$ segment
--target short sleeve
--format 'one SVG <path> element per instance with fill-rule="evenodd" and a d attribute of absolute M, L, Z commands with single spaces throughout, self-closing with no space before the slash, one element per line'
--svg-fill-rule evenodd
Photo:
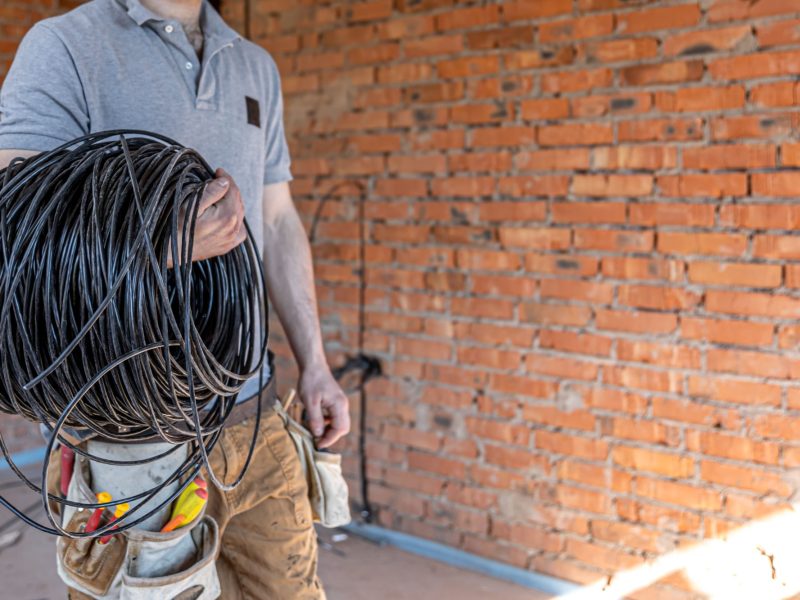
<path fill-rule="evenodd" d="M 268 54 L 267 90 L 265 124 L 265 159 L 263 184 L 271 184 L 284 182 L 292 180 L 291 169 L 291 161 L 284 129 L 283 112 L 283 103 L 279 71 L 273 59 Z"/>
<path fill-rule="evenodd" d="M 52 29 L 40 23 L 34 26 L 23 38 L 0 91 L 0 148 L 45 151 L 89 133 L 89 116 L 82 84 L 75 65 L 67 48 L 61 39 Z"/>

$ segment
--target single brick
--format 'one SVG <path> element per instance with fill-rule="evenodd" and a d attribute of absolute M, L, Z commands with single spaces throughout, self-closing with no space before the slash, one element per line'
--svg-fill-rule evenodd
<path fill-rule="evenodd" d="M 664 54 L 668 56 L 673 55 L 690 56 L 733 49 L 751 36 L 751 27 L 747 25 L 691 32 L 669 36 L 665 39 L 663 48 Z"/>

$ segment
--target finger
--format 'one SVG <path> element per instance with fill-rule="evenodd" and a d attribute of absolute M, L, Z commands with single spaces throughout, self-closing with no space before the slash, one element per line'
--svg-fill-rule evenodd
<path fill-rule="evenodd" d="M 222 178 L 227 179 L 230 183 L 230 194 L 236 196 L 236 201 L 241 203 L 241 196 L 239 188 L 237 184 L 232 175 L 222 168 L 218 168 L 215 173 L 216 178 Z"/>
<path fill-rule="evenodd" d="M 243 236 L 247 237 L 247 228 L 244 223 L 245 218 L 244 209 L 244 202 L 242 202 L 240 197 L 239 204 L 239 231 Z"/>
<path fill-rule="evenodd" d="M 229 176 L 225 176 L 218 177 L 211 181 L 205 186 L 198 210 L 198 214 L 201 215 L 211 206 L 223 199 L 230 188 L 231 180 Z"/>
<path fill-rule="evenodd" d="M 240 222 L 245 219 L 245 207 L 240 195 L 237 189 L 237 203 L 236 205 L 238 210 L 239 218 Z"/>
<path fill-rule="evenodd" d="M 318 437 L 322 435 L 325 428 L 320 399 L 318 398 L 313 398 L 309 401 L 305 402 L 306 412 L 310 430 L 315 437 Z"/>
<path fill-rule="evenodd" d="M 234 184 L 234 188 L 231 188 L 231 192 L 229 196 L 231 200 L 233 211 L 236 217 L 238 226 L 240 226 L 245 217 L 245 210 L 243 202 L 239 193 Z"/>
<path fill-rule="evenodd" d="M 236 242 L 234 247 L 239 245 L 244 242 L 247 238 L 247 232 L 245 227 L 241 225 L 239 232 L 237 233 Z"/>
<path fill-rule="evenodd" d="M 318 448 L 326 448 L 332 445 L 350 431 L 350 420 L 348 406 L 348 402 L 346 396 L 342 395 L 342 397 L 333 403 L 329 410 L 331 414 L 331 422 L 324 435 L 318 443 Z"/>
<path fill-rule="evenodd" d="M 232 181 L 229 192 L 226 197 L 226 201 L 229 201 L 230 205 L 240 221 L 244 219 L 245 215 L 245 208 L 240 191 L 236 183 Z"/>

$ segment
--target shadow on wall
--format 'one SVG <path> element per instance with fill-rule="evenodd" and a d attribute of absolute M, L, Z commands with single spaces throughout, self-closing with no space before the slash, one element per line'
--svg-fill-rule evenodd
<path fill-rule="evenodd" d="M 784 510 L 723 534 L 720 538 L 699 541 L 694 545 L 671 552 L 639 566 L 617 572 L 612 576 L 567 594 L 558 596 L 558 600 L 594 600 L 623 598 L 660 581 L 682 587 L 711 600 L 775 600 L 791 598 L 800 593 L 800 570 L 797 566 L 800 549 L 800 514 L 795 503 L 790 509 Z"/>

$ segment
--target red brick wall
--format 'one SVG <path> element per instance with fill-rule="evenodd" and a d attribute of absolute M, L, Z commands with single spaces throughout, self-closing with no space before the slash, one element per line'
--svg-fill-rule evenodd
<path fill-rule="evenodd" d="M 800 210 L 793 197 L 800 184 L 795 101 L 800 60 L 800 6 L 791 0 L 723 0 L 685 1 L 563 0 L 463 2 L 452 0 L 343 1 L 255 0 L 251 33 L 272 52 L 283 74 L 288 129 L 295 162 L 294 195 L 307 216 L 325 191 L 345 180 L 368 185 L 368 346 L 383 358 L 389 376 L 370 386 L 369 474 L 381 524 L 524 567 L 586 582 L 785 507 L 795 488 L 787 474 L 800 464 L 800 396 L 797 316 L 800 312 Z M 357 225 L 352 189 L 327 210 L 315 254 L 324 325 L 331 352 L 355 348 Z M 687 582 L 674 576 L 664 597 L 679 597 Z"/>
<path fill-rule="evenodd" d="M 368 186 L 367 350 L 382 357 L 388 376 L 371 384 L 368 451 L 371 492 L 380 523 L 519 566 L 587 582 L 751 521 L 789 504 L 800 459 L 800 388 L 792 384 L 800 369 L 798 314 L 800 307 L 800 212 L 792 193 L 800 187 L 796 72 L 800 72 L 800 8 L 791 0 L 530 0 L 483 2 L 424 0 L 369 1 L 251 0 L 250 34 L 272 52 L 283 74 L 287 127 L 294 159 L 294 198 L 308 222 L 320 197 L 341 182 L 358 181 Z M 324 334 L 333 364 L 356 348 L 358 223 L 354 187 L 342 188 L 325 210 L 314 251 Z M 23 18 L 18 11 L 30 2 L 0 7 L 0 58 L 10 59 L 17 37 L 45 10 Z M 637 598 L 682 598 L 690 583 L 674 575 Z M 354 434 L 348 444 L 348 473 L 355 476 Z M 272 340 L 285 358 L 289 352 L 277 328 Z M 281 387 L 294 384 L 284 359 Z M 228 9 L 241 26 L 243 4 Z"/>

